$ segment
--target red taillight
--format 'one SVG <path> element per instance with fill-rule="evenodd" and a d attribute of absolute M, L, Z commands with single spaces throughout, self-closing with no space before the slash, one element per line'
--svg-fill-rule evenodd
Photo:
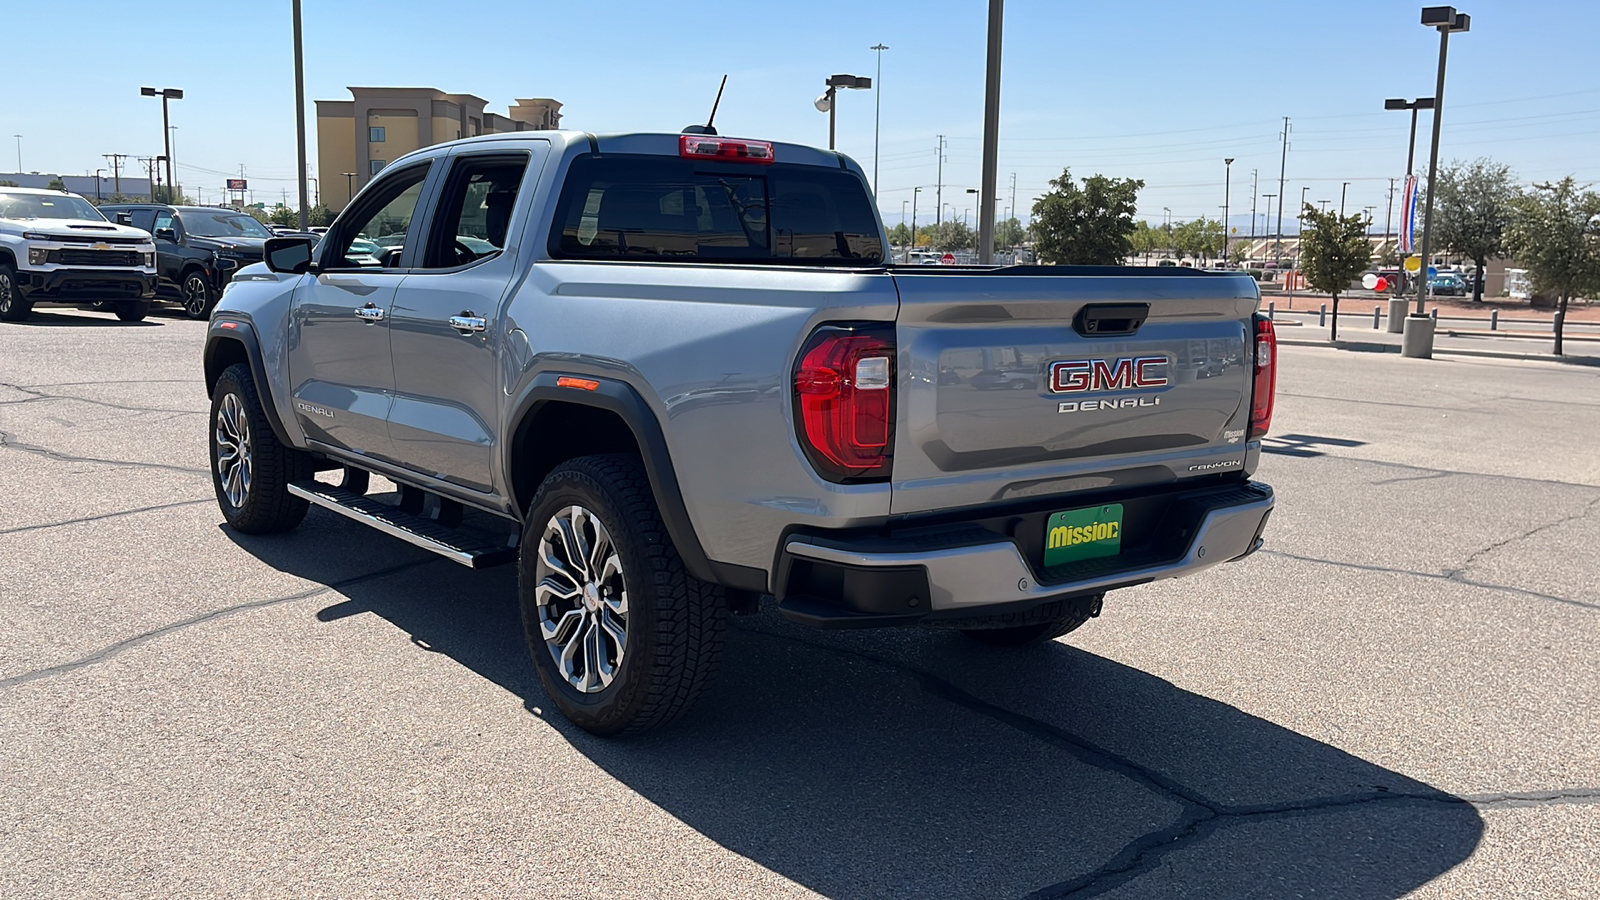
<path fill-rule="evenodd" d="M 1249 440 L 1255 440 L 1268 434 L 1274 409 L 1277 347 L 1274 327 L 1270 318 L 1257 314 L 1255 318 L 1255 362 Z"/>
<path fill-rule="evenodd" d="M 680 156 L 690 158 L 770 164 L 774 162 L 774 145 L 770 142 L 728 139 L 715 136 L 695 135 L 680 135 Z"/>
<path fill-rule="evenodd" d="M 894 415 L 894 349 L 892 328 L 869 327 L 824 327 L 816 332 L 803 350 L 795 374 L 795 409 L 801 442 L 809 459 L 824 477 L 837 481 L 887 477 L 892 454 Z"/>

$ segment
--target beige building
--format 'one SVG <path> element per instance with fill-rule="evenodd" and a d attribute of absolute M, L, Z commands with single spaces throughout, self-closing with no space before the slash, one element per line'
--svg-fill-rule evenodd
<path fill-rule="evenodd" d="M 323 204 L 336 211 L 341 210 L 353 195 L 388 163 L 416 149 L 462 137 L 532 130 L 551 130 L 559 127 L 561 103 L 550 98 L 518 99 L 505 116 L 486 111 L 487 100 L 468 94 L 452 94 L 429 88 L 385 88 L 351 87 L 352 100 L 316 100 L 319 187 Z"/>

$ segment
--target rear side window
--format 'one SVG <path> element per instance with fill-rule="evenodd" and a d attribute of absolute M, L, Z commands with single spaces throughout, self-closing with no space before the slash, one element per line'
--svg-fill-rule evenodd
<path fill-rule="evenodd" d="M 549 246 L 552 257 L 568 259 L 866 265 L 882 264 L 884 254 L 878 226 L 864 182 L 848 171 L 806 166 L 728 164 L 658 156 L 584 156 L 574 160 L 565 182 Z"/>

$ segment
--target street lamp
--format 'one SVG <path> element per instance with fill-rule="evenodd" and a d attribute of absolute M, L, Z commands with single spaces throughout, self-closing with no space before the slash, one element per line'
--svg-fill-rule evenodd
<path fill-rule="evenodd" d="M 880 88 L 875 94 L 874 160 L 873 187 L 874 197 L 878 192 L 879 148 L 879 140 L 881 117 L 881 67 L 882 51 L 890 48 L 880 42 L 869 49 L 873 50 L 877 57 L 877 80 L 880 84 Z"/>
<path fill-rule="evenodd" d="M 141 87 L 141 95 L 151 97 L 161 97 L 162 101 L 164 147 L 166 152 L 167 181 L 169 196 L 169 201 L 174 181 L 171 160 L 168 102 L 173 99 L 183 100 L 184 94 L 183 89 L 169 88 L 160 91 L 151 87 Z"/>
<path fill-rule="evenodd" d="M 1171 216 L 1171 211 L 1169 207 L 1163 207 L 1164 217 L 1164 230 L 1166 234 L 1166 244 L 1164 251 L 1167 259 L 1171 257 L 1172 243 Z"/>
<path fill-rule="evenodd" d="M 1223 220 L 1224 240 L 1222 255 L 1224 265 L 1228 264 L 1228 232 L 1229 205 L 1231 198 L 1231 164 L 1235 158 L 1225 158 L 1225 201 L 1223 206 L 1224 212 Z"/>
<path fill-rule="evenodd" d="M 836 142 L 836 95 L 838 89 L 871 89 L 873 83 L 871 78 L 842 74 L 837 74 L 825 80 L 827 90 L 814 103 L 817 111 L 829 113 L 829 149 L 834 151 Z"/>
<path fill-rule="evenodd" d="M 98 205 L 102 200 L 102 194 L 101 185 L 103 169 L 95 169 L 96 189 L 96 201 Z"/>
<path fill-rule="evenodd" d="M 12 136 L 16 139 L 17 153 L 17 169 L 18 173 L 22 173 L 23 171 L 22 165 L 21 142 L 23 135 L 19 134 L 15 134 Z"/>
<path fill-rule="evenodd" d="M 1429 268 L 1431 248 L 1431 217 L 1440 139 L 1448 41 L 1450 33 L 1463 33 L 1470 30 L 1470 17 L 1449 6 L 1423 7 L 1421 14 L 1421 25 L 1435 28 L 1441 34 L 1429 166 L 1429 177 L 1423 221 L 1424 227 L 1416 313 L 1405 320 L 1401 355 L 1413 358 L 1431 358 L 1434 337 L 1433 322 L 1424 315 L 1424 304 L 1429 282 Z"/>
<path fill-rule="evenodd" d="M 911 227 L 911 238 L 910 243 L 904 254 L 904 262 L 909 265 L 909 255 L 911 251 L 916 245 L 917 215 L 917 202 L 918 196 L 923 188 L 918 186 L 913 189 Z"/>
<path fill-rule="evenodd" d="M 1347 190 L 1351 183 L 1352 182 L 1342 182 L 1341 195 L 1340 216 L 1344 217 Z"/>
<path fill-rule="evenodd" d="M 1402 196 L 1402 210 L 1413 209 L 1413 216 L 1407 221 L 1403 221 L 1401 228 L 1401 243 L 1406 245 L 1399 249 L 1408 254 L 1414 249 L 1409 244 L 1412 234 L 1407 222 L 1414 223 L 1414 197 L 1415 191 L 1413 179 L 1414 154 L 1418 112 L 1424 109 L 1432 110 L 1435 105 L 1435 97 L 1424 97 L 1408 101 L 1402 98 L 1385 99 L 1385 110 L 1410 110 L 1411 118 L 1404 186 L 1405 192 Z M 1402 333 L 1404 318 L 1409 304 L 1405 298 L 1405 269 L 1401 266 L 1401 286 L 1397 288 L 1396 294 L 1390 301 L 1388 328 L 1389 333 Z"/>
<path fill-rule="evenodd" d="M 353 172 L 345 172 L 340 174 L 347 178 L 347 195 L 345 205 L 347 206 L 352 199 L 354 194 L 353 187 L 353 180 L 357 173 Z"/>

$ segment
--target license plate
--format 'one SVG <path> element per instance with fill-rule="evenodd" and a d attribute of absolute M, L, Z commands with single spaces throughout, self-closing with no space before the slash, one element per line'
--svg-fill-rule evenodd
<path fill-rule="evenodd" d="M 1059 512 L 1051 515 L 1046 525 L 1044 565 L 1048 567 L 1089 559 L 1111 556 L 1120 554 L 1123 508 L 1120 503 Z"/>

